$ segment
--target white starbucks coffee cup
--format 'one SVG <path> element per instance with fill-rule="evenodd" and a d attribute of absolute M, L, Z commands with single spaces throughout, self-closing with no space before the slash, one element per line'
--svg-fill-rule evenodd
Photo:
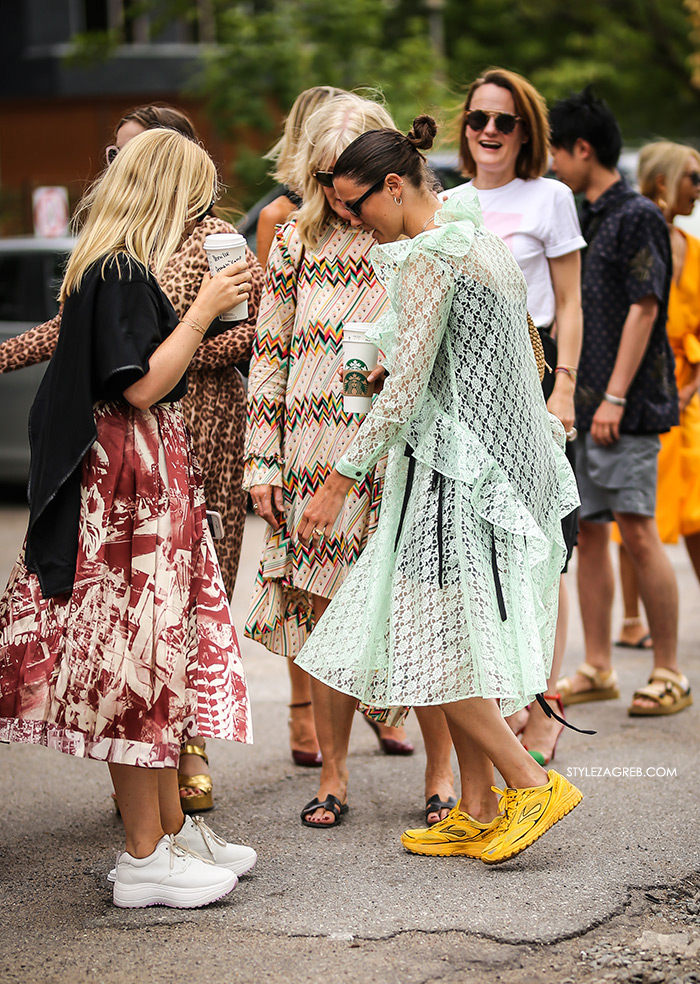
<path fill-rule="evenodd" d="M 246 239 L 240 234 L 235 233 L 231 234 L 210 234 L 206 236 L 203 246 L 206 252 L 212 276 L 241 259 L 245 259 Z M 238 304 L 232 309 L 223 313 L 219 316 L 222 321 L 238 321 L 245 320 L 248 316 L 248 304 L 246 299 Z"/>
<path fill-rule="evenodd" d="M 365 413 L 370 409 L 372 400 L 371 385 L 367 381 L 367 377 L 377 365 L 379 349 L 375 344 L 366 340 L 366 333 L 374 325 L 366 322 L 348 322 L 343 325 L 343 365 L 344 369 L 343 390 L 343 406 L 346 413 Z"/>

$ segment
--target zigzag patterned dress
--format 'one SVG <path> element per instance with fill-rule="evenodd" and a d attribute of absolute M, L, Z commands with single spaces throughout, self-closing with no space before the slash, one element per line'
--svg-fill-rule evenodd
<path fill-rule="evenodd" d="M 268 527 L 245 634 L 273 651 L 294 659 L 313 626 L 311 594 L 331 599 L 377 526 L 385 463 L 384 459 L 352 488 L 332 537 L 309 551 L 295 536 L 304 509 L 354 437 L 362 417 L 342 411 L 342 389 L 338 373 L 342 360 L 342 323 L 349 320 L 376 321 L 388 307 L 388 299 L 373 272 L 367 255 L 375 240 L 334 217 L 314 249 L 303 248 L 294 219 L 279 229 L 270 253 L 253 350 L 249 383 L 244 488 L 267 483 L 284 489 L 285 518 L 278 532 Z"/>

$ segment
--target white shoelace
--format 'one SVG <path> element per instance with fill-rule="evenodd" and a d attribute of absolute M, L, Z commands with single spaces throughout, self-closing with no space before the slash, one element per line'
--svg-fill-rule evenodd
<path fill-rule="evenodd" d="M 193 857 L 209 865 L 215 865 L 214 861 L 204 857 L 197 852 L 189 848 L 186 848 L 176 842 L 176 835 L 168 834 L 169 842 L 169 863 L 170 871 L 172 871 L 175 863 L 175 857 Z"/>
<path fill-rule="evenodd" d="M 213 859 L 214 853 L 210 841 L 222 847 L 226 846 L 227 842 L 213 831 L 206 823 L 202 817 L 198 815 L 190 816 L 190 818 L 199 831 L 206 847 Z"/>

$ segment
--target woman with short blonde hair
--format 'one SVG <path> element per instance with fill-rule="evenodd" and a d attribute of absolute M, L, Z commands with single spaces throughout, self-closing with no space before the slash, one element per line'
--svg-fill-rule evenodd
<path fill-rule="evenodd" d="M 372 100 L 349 93 L 344 96 L 335 98 L 332 102 L 310 116 L 305 124 L 305 138 L 299 147 L 297 158 L 297 171 L 301 185 L 303 204 L 297 218 L 297 232 L 306 247 L 313 248 L 319 241 L 336 213 L 333 203 L 338 198 L 333 191 L 331 176 L 334 162 L 347 145 L 357 136 L 370 130 L 395 127 L 384 106 Z"/>
<path fill-rule="evenodd" d="M 676 214 L 684 214 L 688 203 L 682 202 L 682 212 L 676 211 L 682 181 L 689 170 L 700 171 L 700 152 L 689 146 L 669 141 L 656 141 L 644 146 L 639 153 L 637 175 L 641 193 L 656 202 L 663 211 L 668 221 L 672 221 Z"/>
<path fill-rule="evenodd" d="M 209 509 L 220 513 L 225 534 L 217 543 L 217 556 L 229 598 L 233 593 L 240 556 L 248 497 L 241 487 L 243 468 L 243 447 L 246 398 L 244 380 L 237 366 L 249 360 L 264 272 L 251 250 L 246 246 L 246 258 L 252 278 L 247 319 L 231 324 L 228 330 L 206 340 L 199 347 L 188 369 L 188 390 L 182 402 L 185 419 L 191 431 Z M 201 215 L 193 232 L 167 263 L 157 279 L 179 315 L 184 315 L 194 301 L 209 267 L 203 243 L 207 235 L 236 233 L 235 227 L 213 214 L 213 208 Z M 128 111 L 115 126 L 114 143 L 107 147 L 105 157 L 110 165 L 131 139 L 149 129 L 172 129 L 198 144 L 198 138 L 190 118 L 172 106 L 144 105 Z M 192 737 L 183 745 L 179 763 L 180 790 L 185 812 L 198 814 L 213 808 L 214 798 L 204 740 Z M 53 319 L 0 344 L 0 374 L 50 360 L 55 349 L 61 324 L 60 311 Z"/>
<path fill-rule="evenodd" d="M 129 263 L 135 260 L 159 277 L 168 261 L 181 245 L 183 229 L 209 210 L 217 196 L 217 175 L 213 162 L 198 144 L 167 128 L 148 131 L 149 139 L 134 145 L 132 140 L 120 151 L 118 167 L 110 166 L 84 197 L 76 213 L 76 222 L 84 221 L 80 236 L 68 263 L 60 295 L 63 302 L 72 291 L 80 289 L 84 272 L 101 257 L 104 267 L 119 253 L 125 254 Z M 188 190 L 185 196 L 181 185 L 184 173 L 188 175 Z"/>

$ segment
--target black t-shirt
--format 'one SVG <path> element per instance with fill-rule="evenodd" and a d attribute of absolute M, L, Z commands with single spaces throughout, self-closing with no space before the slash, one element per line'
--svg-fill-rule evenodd
<path fill-rule="evenodd" d="M 99 260 L 86 271 L 79 290 L 69 295 L 64 306 L 58 341 L 30 412 L 29 429 L 32 454 L 29 485 L 30 516 L 26 549 L 26 567 L 38 576 L 44 598 L 72 591 L 77 557 L 82 459 L 97 438 L 93 409 L 95 402 L 121 399 L 124 390 L 148 373 L 150 356 L 176 326 L 179 320 L 169 300 L 148 271 L 123 254 L 106 262 Z M 161 402 L 178 401 L 187 391 L 185 375 Z"/>

